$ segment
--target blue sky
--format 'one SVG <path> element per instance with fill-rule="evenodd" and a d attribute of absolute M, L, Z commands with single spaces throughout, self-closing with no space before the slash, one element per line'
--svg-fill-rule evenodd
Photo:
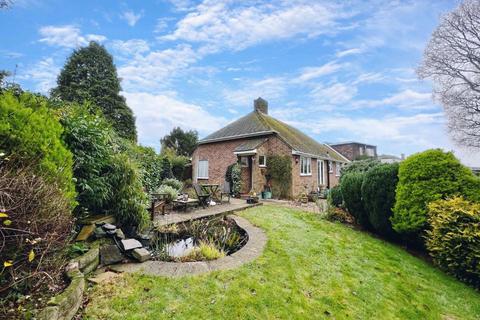
<path fill-rule="evenodd" d="M 379 153 L 396 154 L 409 154 L 429 148 L 438 147 L 455 151 L 465 164 L 480 165 L 480 157 L 454 146 L 448 137 L 442 108 L 431 99 L 430 83 L 417 80 L 415 69 L 419 64 L 424 46 L 442 14 L 455 8 L 457 1 L 281 1 L 129 1 L 91 1 L 15 0 L 12 9 L 0 11 L 0 69 L 14 70 L 17 64 L 15 80 L 26 88 L 44 93 L 54 86 L 59 71 L 71 51 L 93 39 L 103 43 L 112 54 L 122 80 L 123 94 L 136 116 L 140 143 L 158 148 L 160 138 L 174 126 L 197 130 L 204 136 L 251 110 L 254 99 L 260 96 L 269 101 L 270 114 L 293 125 L 322 142 L 359 141 L 377 145 Z"/>

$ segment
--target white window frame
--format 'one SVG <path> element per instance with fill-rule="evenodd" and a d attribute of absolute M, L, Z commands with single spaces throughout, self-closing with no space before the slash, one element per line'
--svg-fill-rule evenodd
<path fill-rule="evenodd" d="M 340 175 L 341 164 L 340 162 L 336 162 L 335 164 L 336 166 L 335 174 L 338 178 Z"/>
<path fill-rule="evenodd" d="M 209 179 L 209 161 L 206 159 L 202 160 L 198 160 L 197 167 L 197 179 Z M 204 167 L 203 170 L 205 172 L 202 172 L 202 164 L 205 164 L 206 162 L 206 170 Z M 206 172 L 206 176 L 202 176 L 205 174 Z"/>
<path fill-rule="evenodd" d="M 309 157 L 300 156 L 300 176 L 310 176 L 312 175 L 311 168 L 311 158 Z"/>
<path fill-rule="evenodd" d="M 259 155 L 259 159 L 258 162 L 260 167 L 266 167 L 267 165 L 267 157 L 264 155 Z M 261 159 L 263 158 L 263 164 L 261 160 Z"/>
<path fill-rule="evenodd" d="M 328 161 L 328 167 L 329 173 L 333 173 L 333 165 L 332 161 Z"/>

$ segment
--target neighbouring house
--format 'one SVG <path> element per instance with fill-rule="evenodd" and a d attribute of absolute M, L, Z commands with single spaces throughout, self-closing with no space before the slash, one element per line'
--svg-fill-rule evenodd
<path fill-rule="evenodd" d="M 390 155 L 382 154 L 384 155 L 380 155 L 376 158 L 382 163 L 397 163 L 402 161 L 405 159 L 405 155 L 403 154 L 399 157 L 394 155 Z"/>
<path fill-rule="evenodd" d="M 292 158 L 292 185 L 289 193 L 292 197 L 306 191 L 316 191 L 320 187 L 329 188 L 337 185 L 340 175 L 340 168 L 350 161 L 326 144 L 319 143 L 295 128 L 268 115 L 268 102 L 259 97 L 254 102 L 254 111 L 244 116 L 202 139 L 192 156 L 193 174 L 193 182 L 223 184 L 225 180 L 225 174 L 228 166 L 237 162 L 241 164 L 243 187 L 242 193 L 255 192 L 262 192 L 267 182 L 265 175 L 269 156 L 274 155 L 286 155 Z"/>
<path fill-rule="evenodd" d="M 361 159 L 365 157 L 370 157 L 377 158 L 377 148 L 376 146 L 363 143 L 350 141 L 351 142 L 345 142 L 333 144 L 328 144 L 333 148 L 349 160 L 351 161 Z"/>

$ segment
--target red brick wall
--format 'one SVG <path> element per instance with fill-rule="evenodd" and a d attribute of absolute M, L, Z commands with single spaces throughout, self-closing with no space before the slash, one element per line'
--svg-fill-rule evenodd
<path fill-rule="evenodd" d="M 356 159 L 359 155 L 359 153 L 358 146 L 354 144 L 343 144 L 345 145 L 340 145 L 330 146 L 334 149 L 340 153 L 345 157 L 350 160 L 352 160 Z"/>

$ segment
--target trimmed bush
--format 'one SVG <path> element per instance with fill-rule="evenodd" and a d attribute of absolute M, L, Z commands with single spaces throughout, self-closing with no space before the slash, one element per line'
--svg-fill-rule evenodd
<path fill-rule="evenodd" d="M 14 163 L 28 163 L 33 169 L 35 173 L 42 176 L 46 182 L 56 184 L 62 191 L 65 197 L 71 201 L 73 207 L 75 203 L 75 188 L 72 177 L 72 171 L 73 161 L 71 152 L 66 148 L 61 138 L 63 130 L 58 118 L 50 108 L 47 102 L 43 97 L 34 95 L 30 93 L 23 93 L 16 97 L 8 91 L 0 94 L 0 154 L 2 153 Z"/>
<path fill-rule="evenodd" d="M 474 176 L 471 170 L 460 163 L 451 152 L 444 152 L 440 149 L 432 149 L 411 156 L 401 163 L 399 169 L 399 181 L 396 191 L 396 201 L 391 220 L 393 227 L 397 232 L 411 235 L 421 240 L 421 235 L 427 227 L 427 206 L 431 202 L 456 195 L 463 195 L 466 199 L 474 201 L 480 201 L 480 180 Z"/>
<path fill-rule="evenodd" d="M 426 246 L 429 253 L 432 256 L 434 263 L 447 272 L 462 280 L 472 284 L 480 289 L 480 203 L 475 203 L 467 201 L 460 197 L 456 197 L 446 200 L 438 200 L 429 204 L 428 219 L 431 229 L 426 232 Z"/>
<path fill-rule="evenodd" d="M 355 218 L 356 222 L 366 228 L 370 227 L 368 216 L 363 205 L 361 189 L 365 174 L 360 172 L 351 172 L 344 175 L 341 184 L 341 191 L 343 198 L 345 207 L 351 215 Z"/>
<path fill-rule="evenodd" d="M 166 201 L 170 203 L 171 202 L 177 198 L 178 194 L 178 190 L 171 186 L 167 185 L 162 185 L 157 189 L 157 193 L 163 193 L 167 194 Z"/>
<path fill-rule="evenodd" d="M 348 173 L 355 172 L 366 172 L 370 169 L 381 164 L 380 161 L 377 160 L 373 158 L 367 158 L 369 159 L 357 160 L 353 161 L 349 163 L 345 166 L 341 168 L 341 174 L 340 181 L 342 180 L 342 176 Z"/>
<path fill-rule="evenodd" d="M 170 179 L 166 179 L 162 181 L 162 185 L 165 185 L 170 186 L 178 191 L 182 190 L 183 186 L 183 183 L 176 179 L 172 178 Z"/>
<path fill-rule="evenodd" d="M 292 162 L 291 157 L 287 156 L 273 155 L 267 155 L 268 161 L 267 172 L 266 174 L 272 184 L 272 193 L 275 197 L 284 198 L 289 198 L 291 195 L 292 173 Z"/>
<path fill-rule="evenodd" d="M 337 185 L 329 190 L 327 198 L 328 203 L 332 206 L 337 207 L 337 208 L 342 206 L 343 202 L 343 198 L 341 190 L 340 185 Z"/>
<path fill-rule="evenodd" d="M 399 166 L 398 162 L 393 164 L 383 164 L 369 169 L 365 174 L 362 186 L 362 197 L 365 209 L 367 213 L 370 224 L 376 232 L 384 236 L 393 237 L 395 233 L 394 232 L 389 218 L 393 215 L 392 209 L 395 203 L 395 192 L 398 181 L 398 170 Z"/>
<path fill-rule="evenodd" d="M 242 187 L 241 172 L 241 168 L 239 164 L 235 163 L 228 166 L 226 172 L 225 176 L 225 180 L 230 184 L 230 193 L 235 196 L 239 195 Z"/>

